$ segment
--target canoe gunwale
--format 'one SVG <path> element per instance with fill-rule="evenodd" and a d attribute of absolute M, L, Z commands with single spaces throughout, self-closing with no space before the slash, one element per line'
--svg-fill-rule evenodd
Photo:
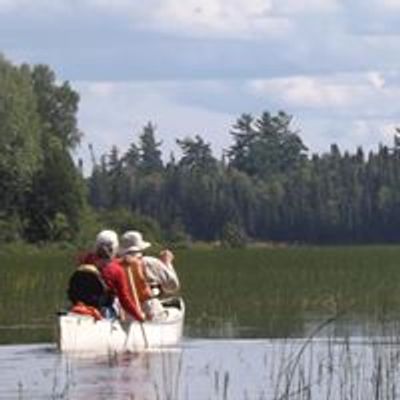
<path fill-rule="evenodd" d="M 58 342 L 59 348 L 62 352 L 85 351 L 94 351 L 98 348 L 100 350 L 132 351 L 149 347 L 146 342 L 150 342 L 150 347 L 154 348 L 172 346 L 176 345 L 180 342 L 182 335 L 185 312 L 184 302 L 179 297 L 179 302 L 170 307 L 180 311 L 173 314 L 171 319 L 140 322 L 135 320 L 129 321 L 123 321 L 116 319 L 111 320 L 107 319 L 96 320 L 91 316 L 70 313 L 58 316 Z"/>

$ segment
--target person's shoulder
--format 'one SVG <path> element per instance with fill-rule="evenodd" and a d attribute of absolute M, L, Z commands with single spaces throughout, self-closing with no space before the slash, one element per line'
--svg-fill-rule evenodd
<path fill-rule="evenodd" d="M 163 266 L 163 262 L 158 258 L 151 256 L 144 256 L 143 259 L 143 261 L 146 265 L 158 267 Z"/>
<path fill-rule="evenodd" d="M 114 275 L 123 272 L 123 268 L 121 264 L 119 259 L 114 259 L 110 261 L 109 261 L 107 265 L 102 270 L 102 272 L 106 275 Z"/>
<path fill-rule="evenodd" d="M 122 264 L 120 259 L 116 258 L 114 259 L 112 259 L 109 264 L 109 267 L 113 269 L 119 270 L 123 268 Z"/>
<path fill-rule="evenodd" d="M 95 253 L 91 251 L 86 251 L 88 252 L 83 252 L 78 254 L 76 258 L 77 263 L 78 267 L 80 265 L 97 265 L 99 260 Z"/>

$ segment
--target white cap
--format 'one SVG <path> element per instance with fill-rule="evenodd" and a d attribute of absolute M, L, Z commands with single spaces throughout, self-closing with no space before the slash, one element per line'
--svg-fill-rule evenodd
<path fill-rule="evenodd" d="M 112 257 L 116 254 L 118 247 L 119 243 L 118 240 L 118 236 L 116 232 L 112 230 L 104 230 L 100 232 L 99 232 L 96 238 L 95 246 L 96 250 L 102 247 L 106 247 L 110 250 Z"/>
<path fill-rule="evenodd" d="M 144 241 L 141 233 L 137 231 L 127 231 L 122 235 L 121 239 L 120 254 L 124 255 L 130 252 L 140 252 L 146 249 L 151 246 L 151 243 Z"/>

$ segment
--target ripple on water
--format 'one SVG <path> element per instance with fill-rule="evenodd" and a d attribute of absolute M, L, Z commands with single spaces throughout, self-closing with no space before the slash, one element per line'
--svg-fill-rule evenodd
<path fill-rule="evenodd" d="M 336 340 L 324 338 L 308 341 L 303 339 L 291 340 L 272 339 L 268 340 L 185 340 L 181 347 L 168 350 L 106 356 L 86 355 L 82 354 L 70 356 L 60 355 L 53 344 L 9 346 L 0 346 L 0 399 L 53 399 L 58 398 L 79 400 L 96 399 L 202 399 L 255 399 L 302 398 L 333 399 L 373 399 L 380 390 L 381 398 L 390 399 L 398 394 L 397 386 L 400 376 L 400 358 L 397 340 L 357 338 Z"/>

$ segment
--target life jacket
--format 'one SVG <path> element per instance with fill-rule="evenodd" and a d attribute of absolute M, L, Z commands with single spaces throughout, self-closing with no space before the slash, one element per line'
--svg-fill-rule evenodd
<path fill-rule="evenodd" d="M 142 260 L 137 260 L 134 266 L 129 266 L 130 269 L 133 277 L 133 281 L 135 288 L 130 287 L 132 291 L 136 291 L 138 298 L 139 302 L 142 303 L 147 300 L 153 297 L 152 294 L 151 288 L 146 279 L 144 273 L 144 265 Z M 131 281 L 130 284 L 131 287 Z"/>
<path fill-rule="evenodd" d="M 98 309 L 109 306 L 112 304 L 113 299 L 108 288 L 101 275 L 96 265 L 84 264 L 78 267 L 72 275 L 69 281 L 67 293 L 69 299 L 74 306 L 82 303 L 88 306 Z"/>
<path fill-rule="evenodd" d="M 70 311 L 77 314 L 86 315 L 93 317 L 96 321 L 101 320 L 103 317 L 99 310 L 93 306 L 89 306 L 81 302 L 76 302 L 78 303 L 74 304 Z"/>

